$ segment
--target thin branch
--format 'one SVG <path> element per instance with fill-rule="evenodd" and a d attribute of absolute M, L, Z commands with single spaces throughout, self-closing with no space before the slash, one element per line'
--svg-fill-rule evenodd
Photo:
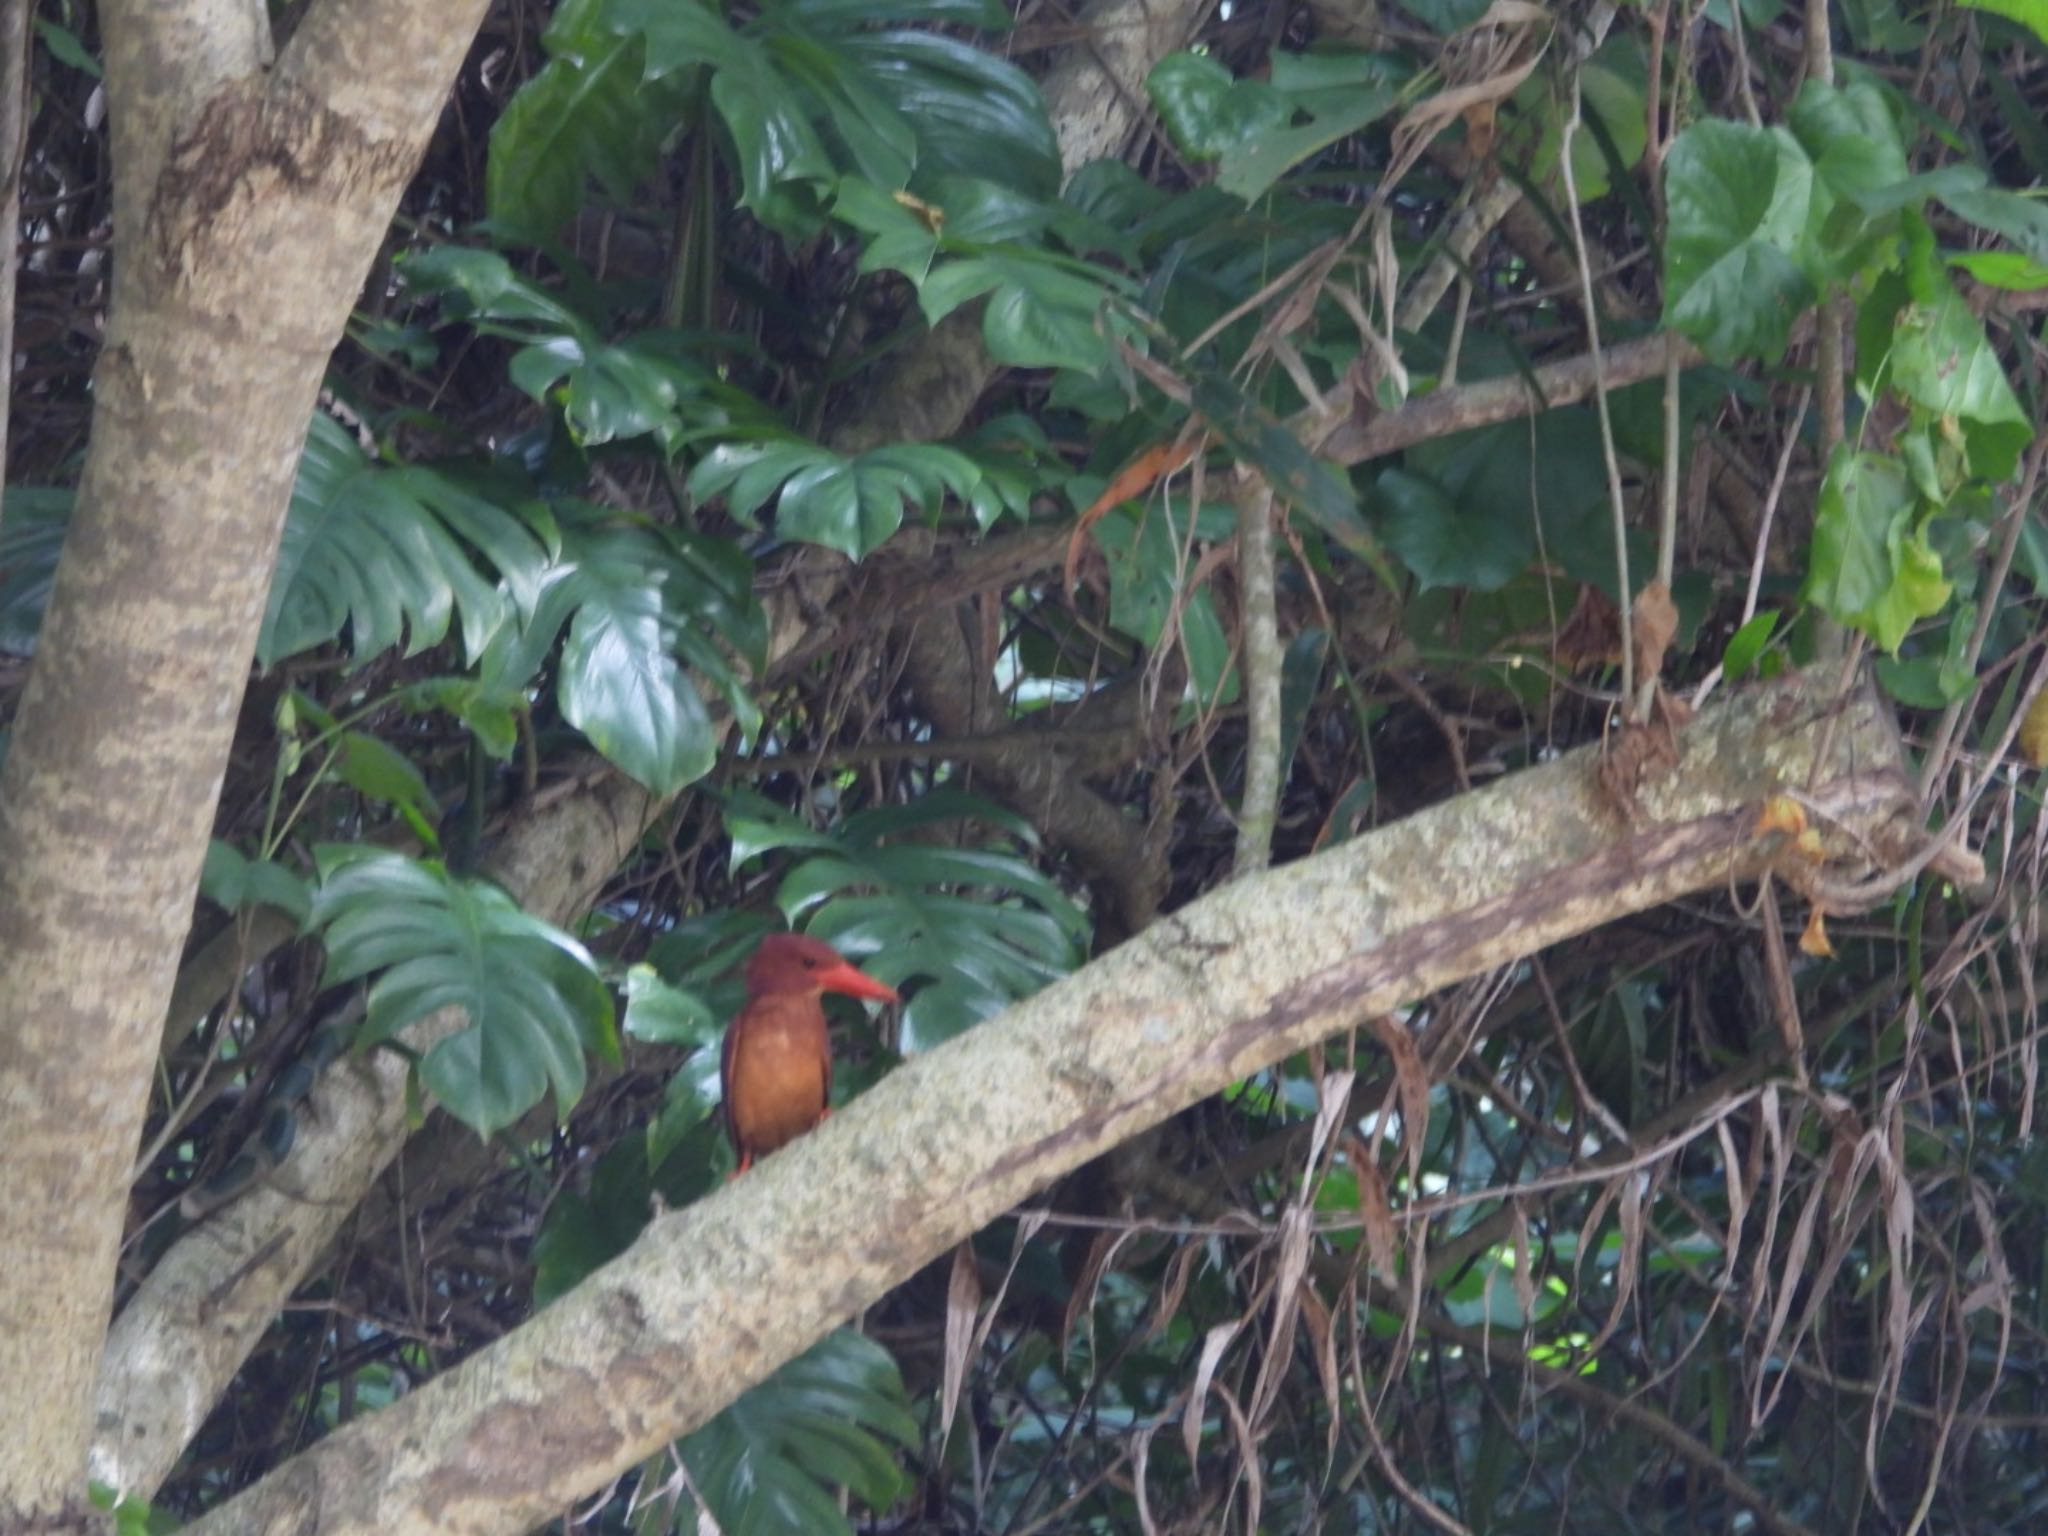
<path fill-rule="evenodd" d="M 1235 489 L 1243 641 L 1241 655 L 1247 711 L 1246 762 L 1237 829 L 1235 872 L 1239 877 L 1267 867 L 1281 788 L 1281 691 L 1283 659 L 1276 618 L 1276 575 L 1272 522 L 1274 497 L 1264 477 L 1250 473 L 1241 475 Z"/>

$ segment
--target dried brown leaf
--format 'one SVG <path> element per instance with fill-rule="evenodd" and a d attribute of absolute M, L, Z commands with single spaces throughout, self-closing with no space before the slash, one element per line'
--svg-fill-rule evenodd
<path fill-rule="evenodd" d="M 1252 1425 L 1263 1427 L 1291 1367 L 1302 1280 L 1306 1272 L 1313 1231 L 1312 1213 L 1305 1207 L 1296 1204 L 1282 1213 L 1278 1226 L 1278 1249 L 1266 1346 L 1250 1399 L 1249 1415 Z"/>
<path fill-rule="evenodd" d="M 1202 1258 L 1204 1250 L 1201 1244 L 1191 1242 L 1183 1244 L 1170 1261 L 1156 1300 L 1147 1336 L 1153 1337 L 1163 1333 L 1177 1312 L 1189 1282 L 1193 1266 Z"/>
<path fill-rule="evenodd" d="M 1074 1328 L 1081 1316 L 1091 1313 L 1102 1276 L 1121 1247 L 1134 1235 L 1131 1228 L 1098 1231 L 1093 1240 L 1080 1277 L 1069 1299 L 1061 1330 L 1061 1358 L 1066 1361 Z"/>
<path fill-rule="evenodd" d="M 1816 904 L 1811 907 L 1808 920 L 1799 940 L 1799 947 L 1802 953 L 1811 957 L 1824 958 L 1832 957 L 1835 953 L 1826 933 L 1824 908 Z"/>
<path fill-rule="evenodd" d="M 1667 586 L 1660 580 L 1652 580 L 1636 597 L 1631 605 L 1630 626 L 1634 649 L 1635 675 L 1639 683 L 1661 675 L 1667 651 L 1677 631 L 1679 615 Z"/>
<path fill-rule="evenodd" d="M 1559 630 L 1553 648 L 1555 663 L 1565 673 L 1575 673 L 1592 667 L 1617 664 L 1620 660 L 1620 617 L 1615 604 L 1595 585 L 1583 584 L 1573 610 Z"/>
<path fill-rule="evenodd" d="M 1184 1446 L 1191 1466 L 1198 1464 L 1200 1435 L 1207 1399 L 1216 1370 L 1225 1352 L 1243 1325 L 1243 1318 L 1212 1327 L 1205 1336 L 1196 1374 L 1183 1415 Z"/>
<path fill-rule="evenodd" d="M 1362 1139 L 1354 1136 L 1346 1139 L 1355 1178 L 1358 1211 L 1371 1270 L 1378 1278 L 1391 1285 L 1397 1283 L 1397 1264 L 1398 1230 L 1383 1178 L 1371 1151 Z"/>
<path fill-rule="evenodd" d="M 949 1280 L 944 1331 L 944 1351 L 940 1408 L 941 1445 L 945 1444 L 972 1357 L 976 1322 L 982 1294 L 971 1240 L 962 1242 L 955 1247 Z"/>
<path fill-rule="evenodd" d="M 1327 1417 L 1326 1462 L 1333 1459 L 1336 1451 L 1341 1413 L 1341 1391 L 1334 1322 L 1330 1310 L 1310 1281 L 1305 1279 L 1300 1288 L 1300 1315 L 1309 1340 L 1323 1394 Z"/>
<path fill-rule="evenodd" d="M 1401 1107 L 1403 1148 L 1411 1183 L 1420 1176 L 1421 1161 L 1428 1127 L 1430 1087 L 1429 1075 L 1413 1035 L 1400 1021 L 1388 1014 L 1378 1014 L 1368 1022 L 1373 1034 L 1387 1050 L 1394 1066 Z"/>
<path fill-rule="evenodd" d="M 1524 1326 L 1528 1326 L 1533 1320 L 1537 1294 L 1533 1276 L 1530 1238 L 1526 1210 L 1522 1202 L 1516 1199 L 1510 1206 L 1510 1242 L 1513 1265 L 1513 1287 Z"/>

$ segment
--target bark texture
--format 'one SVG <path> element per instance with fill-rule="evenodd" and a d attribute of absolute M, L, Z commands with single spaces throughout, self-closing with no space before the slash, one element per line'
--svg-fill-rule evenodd
<path fill-rule="evenodd" d="M 295 466 L 323 368 L 481 14 L 482 0 L 427 7 L 327 0 L 307 16 L 290 50 L 268 71 L 265 8 L 238 0 L 109 0 L 101 9 L 113 123 L 119 256 L 104 353 L 94 376 L 94 428 L 68 537 L 0 787 L 0 1108 L 9 1130 L 0 1144 L 0 1244 L 12 1256 L 0 1278 L 0 1371 L 18 1389 L 0 1396 L 0 1514 L 58 1510 L 82 1493 L 92 1384 L 103 1338 L 130 1163 Z"/>
<path fill-rule="evenodd" d="M 1620 805 L 1601 779 L 1598 746 L 1524 772 L 1317 857 L 1230 883 L 1026 1003 L 906 1065 L 812 1134 L 706 1201 L 656 1219 L 630 1251 L 520 1329 L 379 1414 L 341 1430 L 190 1528 L 193 1535 L 523 1532 L 606 1484 L 962 1238 L 1068 1170 L 1240 1077 L 1359 1021 L 1622 916 L 1755 875 L 1788 855 L 1782 839 L 1755 833 L 1759 801 L 1782 788 L 1800 792 L 1835 859 L 1882 857 L 1913 832 L 1913 801 L 1893 720 L 1868 689 L 1837 700 L 1817 677 L 1754 690 L 1718 706 L 1678 736 L 1675 765 Z"/>

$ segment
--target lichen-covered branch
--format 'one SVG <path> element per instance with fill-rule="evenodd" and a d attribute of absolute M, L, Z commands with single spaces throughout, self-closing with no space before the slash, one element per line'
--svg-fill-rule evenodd
<path fill-rule="evenodd" d="M 342 1429 L 190 1528 L 198 1536 L 235 1532 L 399 1533 L 524 1531 L 621 1474 L 956 1242 L 1067 1171 L 1228 1084 L 1344 1027 L 1627 914 L 1757 874 L 1788 851 L 1755 831 L 1758 802 L 1782 785 L 1800 785 L 1834 857 L 1858 862 L 1895 844 L 1913 815 L 1895 723 L 1868 690 L 1837 699 L 1830 676 L 1759 688 L 1712 709 L 1677 736 L 1677 765 L 1621 807 L 1600 785 L 1597 746 L 1526 771 L 1306 861 L 1230 883 L 1006 1014 L 905 1065 L 814 1133 L 708 1200 L 656 1219 L 631 1250 L 532 1321 L 381 1413 Z"/>

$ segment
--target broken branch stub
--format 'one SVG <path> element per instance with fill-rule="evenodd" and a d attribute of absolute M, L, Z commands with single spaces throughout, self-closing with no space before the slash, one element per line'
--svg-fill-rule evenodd
<path fill-rule="evenodd" d="M 1597 746 L 1525 771 L 1323 854 L 1227 885 L 1006 1014 L 908 1064 L 807 1137 L 700 1204 L 658 1217 L 627 1253 L 516 1331 L 387 1409 L 339 1431 L 190 1528 L 193 1533 L 523 1532 L 621 1474 L 966 1236 L 1072 1168 L 1226 1085 L 1344 1027 L 1618 918 L 1763 872 L 1785 840 L 1755 831 L 1758 803 L 1780 787 L 1796 787 L 1827 832 L 1829 855 L 1853 863 L 1896 846 L 1913 806 L 1893 719 L 1867 688 L 1834 700 L 1830 680 L 1803 678 L 1753 690 L 1708 711 L 1677 734 L 1677 766 L 1643 784 L 1625 819 L 1596 785 Z"/>

